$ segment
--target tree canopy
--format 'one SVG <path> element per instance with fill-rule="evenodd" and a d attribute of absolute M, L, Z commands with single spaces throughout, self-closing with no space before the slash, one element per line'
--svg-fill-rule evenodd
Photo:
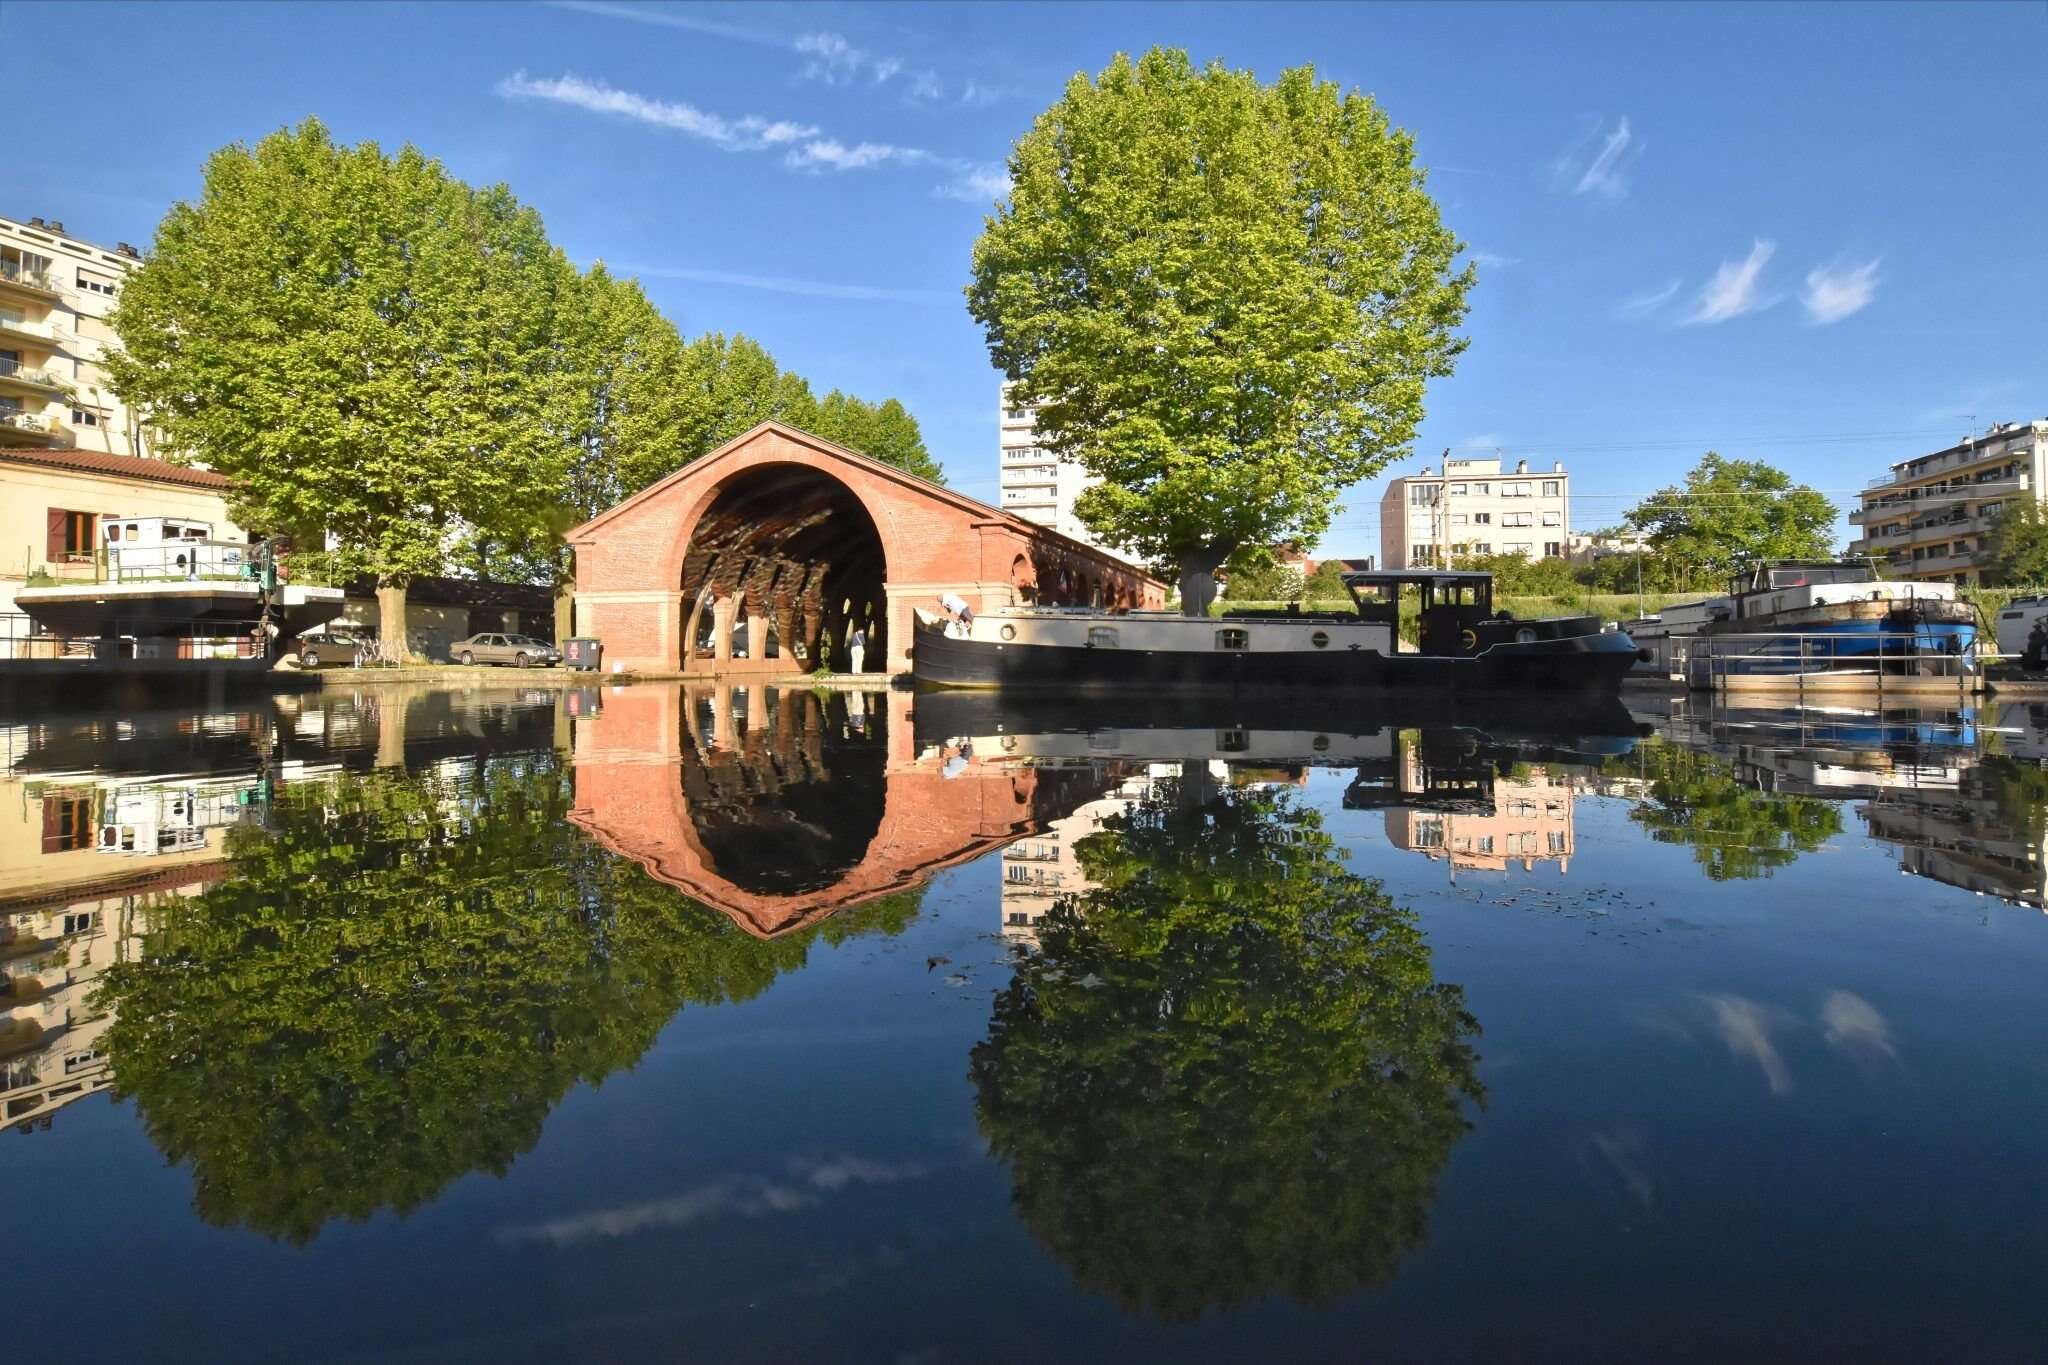
<path fill-rule="evenodd" d="M 1081 518 L 1110 542 L 1181 571 L 1184 610 L 1200 615 L 1211 596 L 1211 574 L 1241 546 L 1289 541 L 1312 546 L 1338 509 L 1335 495 L 1406 451 L 1421 416 L 1425 380 L 1451 373 L 1473 271 L 1453 269 L 1460 243 L 1441 223 L 1409 138 L 1368 96 L 1319 80 L 1309 66 L 1285 71 L 1272 86 L 1217 63 L 1196 69 L 1182 50 L 1153 49 L 1134 62 L 1121 54 L 1096 78 L 1076 75 L 1009 157 L 1012 188 L 976 243 L 967 301 L 1019 403 L 1036 403 L 1040 442 L 1103 478 L 1076 505 Z"/>
<path fill-rule="evenodd" d="M 1010 1165 L 1018 1213 L 1084 1286 L 1131 1309 L 1178 1321 L 1278 1293 L 1317 1305 L 1389 1279 L 1401 1257 L 1422 1242 L 1437 1173 L 1468 1124 L 1463 1101 L 1480 1099 L 1473 1021 L 1458 988 L 1433 981 L 1429 951 L 1411 914 L 1393 906 L 1378 883 L 1349 873 L 1315 811 L 1256 788 L 1206 797 L 1197 787 L 1169 782 L 1076 848 L 1091 891 L 1062 899 L 1039 925 L 1041 952 L 1022 960 L 970 1062 L 979 1119 L 992 1150 Z"/>
<path fill-rule="evenodd" d="M 2021 496 L 2004 507 L 1993 526 L 1989 539 L 1991 564 L 2001 584 L 2008 586 L 2034 586 L 2048 583 L 2048 516 L 2035 496 Z"/>
<path fill-rule="evenodd" d="M 748 338 L 712 332 L 686 344 L 634 281 L 612 276 L 600 263 L 581 275 L 548 240 L 539 216 L 502 186 L 469 187 L 412 146 L 389 155 L 372 142 L 345 147 L 312 119 L 209 158 L 200 195 L 169 210 L 146 262 L 130 274 L 111 322 L 121 342 L 105 359 L 115 389 L 176 457 L 202 461 L 234 479 L 237 521 L 300 538 L 306 551 L 332 544 L 334 575 L 372 574 L 395 592 L 413 577 L 459 569 L 539 576 L 559 573 L 558 533 L 771 416 L 810 428 L 822 419 L 808 384 Z M 836 431 L 820 432 L 936 478 L 914 419 L 894 399 L 877 406 L 837 394 Z"/>
<path fill-rule="evenodd" d="M 1668 561 L 1669 577 L 1692 578 L 1704 575 L 1724 582 L 1745 564 L 1770 559 L 1831 559 L 1837 508 L 1814 488 L 1794 484 L 1787 473 L 1763 461 L 1728 459 L 1709 451 L 1687 475 L 1683 485 L 1663 488 L 1626 513 L 1628 525 L 1647 536 L 1652 561 Z"/>
<path fill-rule="evenodd" d="M 164 907 L 134 955 L 105 972 L 99 1002 L 116 1016 L 104 1037 L 119 1096 L 134 1103 L 151 1138 L 170 1161 L 191 1164 L 197 1210 L 206 1220 L 305 1243 L 329 1220 L 417 1208 L 466 1172 L 503 1172 L 538 1139 L 545 1116 L 570 1088 L 633 1065 L 680 1006 L 745 1001 L 803 962 L 813 941 L 901 930 L 916 913 L 916 893 L 860 906 L 799 935 L 762 942 L 583 838 L 565 818 L 573 797 L 568 771 L 555 755 L 522 753 L 435 777 L 388 771 L 283 787 L 263 823 L 229 831 L 230 876 L 198 897 Z"/>

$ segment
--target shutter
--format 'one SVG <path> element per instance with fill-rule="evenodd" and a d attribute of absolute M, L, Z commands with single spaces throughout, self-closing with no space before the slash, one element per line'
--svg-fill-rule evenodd
<path fill-rule="evenodd" d="M 69 516 L 65 509 L 51 508 L 47 512 L 46 559 L 52 563 L 61 562 L 66 552 Z"/>

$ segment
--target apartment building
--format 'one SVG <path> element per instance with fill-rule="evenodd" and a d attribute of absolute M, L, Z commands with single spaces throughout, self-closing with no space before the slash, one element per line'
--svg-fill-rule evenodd
<path fill-rule="evenodd" d="M 2048 474 L 2048 418 L 2027 423 L 2006 422 L 1940 451 L 1894 463 L 1889 474 L 1868 484 L 1848 519 L 1861 530 L 1848 553 L 1875 559 L 1888 578 L 1995 586 L 1996 573 L 1988 568 L 1989 534 L 2006 505 L 2020 497 L 2042 500 Z"/>
<path fill-rule="evenodd" d="M 1073 512 L 1079 493 L 1099 480 L 1077 463 L 1061 460 L 1038 442 L 1034 407 L 1013 403 L 1010 385 L 1006 381 L 999 391 L 999 492 L 996 501 L 1002 509 L 1122 559 L 1128 557 L 1097 539 Z"/>
<path fill-rule="evenodd" d="M 1531 472 L 1528 460 L 1518 461 L 1512 470 L 1504 470 L 1501 458 L 1445 460 L 1441 474 L 1427 467 L 1420 474 L 1391 480 L 1381 499 L 1381 563 L 1388 568 L 1448 567 L 1453 558 L 1502 554 L 1564 558 L 1570 544 L 1570 479 L 1561 462 L 1542 472 Z"/>
<path fill-rule="evenodd" d="M 0 447 L 79 448 L 132 456 L 146 456 L 145 439 L 132 416 L 113 393 L 99 362 L 115 340 L 107 321 L 126 275 L 142 260 L 134 247 L 122 242 L 111 250 L 70 237 L 61 221 L 0 219 Z"/>

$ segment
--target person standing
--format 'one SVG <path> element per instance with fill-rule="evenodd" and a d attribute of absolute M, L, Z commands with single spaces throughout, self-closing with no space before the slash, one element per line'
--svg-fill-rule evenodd
<path fill-rule="evenodd" d="M 851 663 L 850 672 L 857 674 L 862 672 L 866 642 L 864 630 L 857 625 L 848 638 L 848 644 Z"/>

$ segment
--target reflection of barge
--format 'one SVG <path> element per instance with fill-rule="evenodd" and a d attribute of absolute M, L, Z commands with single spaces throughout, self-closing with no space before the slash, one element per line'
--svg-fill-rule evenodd
<path fill-rule="evenodd" d="M 1537 692 L 1613 693 L 1637 657 L 1634 642 L 1589 616 L 1520 621 L 1491 609 L 1492 575 L 1480 572 L 1426 571 L 1345 574 L 1356 612 L 1190 618 L 1162 612 L 1126 612 L 1019 607 L 989 611 L 964 628 L 920 615 L 912 654 L 913 676 L 922 683 L 951 688 L 1075 691 L 1165 687 L 1216 690 L 1295 688 L 1318 690 L 1381 689 L 1522 695 Z M 1421 602 L 1419 645 L 1411 652 L 1399 647 L 1398 604 L 1403 589 L 1414 589 Z"/>

